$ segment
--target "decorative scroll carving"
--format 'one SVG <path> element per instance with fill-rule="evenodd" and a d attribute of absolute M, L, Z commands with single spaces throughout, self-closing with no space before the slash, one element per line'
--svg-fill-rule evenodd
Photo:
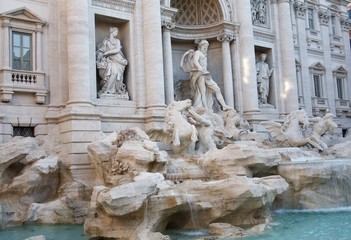
<path fill-rule="evenodd" d="M 165 29 L 170 30 L 174 28 L 175 28 L 175 22 L 165 21 L 167 20 L 162 20 L 161 22 L 161 26 Z"/>
<path fill-rule="evenodd" d="M 235 37 L 234 34 L 222 34 L 218 36 L 217 37 L 217 41 L 224 42 L 222 41 L 226 41 L 230 42 L 233 41 Z"/>

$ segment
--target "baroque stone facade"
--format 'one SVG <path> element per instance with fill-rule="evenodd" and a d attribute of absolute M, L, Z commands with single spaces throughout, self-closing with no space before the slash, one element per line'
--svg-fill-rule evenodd
<path fill-rule="evenodd" d="M 165 107 L 175 99 L 177 83 L 189 79 L 189 74 L 181 70 L 179 66 L 183 54 L 205 38 L 209 43 L 208 54 L 208 68 L 220 89 L 227 105 L 234 108 L 248 119 L 259 133 L 263 131 L 260 121 L 275 119 L 283 120 L 287 114 L 295 110 L 304 109 L 309 117 L 324 116 L 328 111 L 335 116 L 339 134 L 345 133 L 351 126 L 351 111 L 350 107 L 351 91 L 351 55 L 349 39 L 350 21 L 347 14 L 347 6 L 351 1 L 313 0 L 276 1 L 252 0 L 250 4 L 240 0 L 211 0 L 207 1 L 193 0 L 150 0 L 146 1 L 126 0 L 66 0 L 60 1 L 38 0 L 13 0 L 0 3 L 0 142 L 7 142 L 15 135 L 45 136 L 55 129 L 59 129 L 61 141 L 66 146 L 67 164 L 77 179 L 89 178 L 90 165 L 86 152 L 87 144 L 99 138 L 100 132 L 109 133 L 131 127 L 139 127 L 145 130 L 163 125 Z M 127 97 L 103 96 L 98 94 L 101 89 L 96 59 L 96 51 L 98 46 L 110 32 L 110 27 L 118 28 L 118 36 L 124 57 L 128 62 L 123 73 L 123 84 Z M 267 104 L 260 104 L 258 89 L 256 64 L 263 53 L 266 57 L 266 63 L 274 70 L 269 78 Z"/>

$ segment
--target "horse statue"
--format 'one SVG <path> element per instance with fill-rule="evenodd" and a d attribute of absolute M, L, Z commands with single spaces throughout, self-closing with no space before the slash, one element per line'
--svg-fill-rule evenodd
<path fill-rule="evenodd" d="M 309 125 L 309 118 L 304 110 L 295 110 L 288 115 L 283 125 L 279 123 L 272 121 L 266 121 L 260 122 L 268 131 L 273 139 L 278 143 L 278 146 L 282 146 L 299 147 L 305 146 L 309 144 L 313 147 L 317 148 L 321 151 L 325 151 L 317 142 L 310 138 L 305 137 L 304 133 L 307 129 Z"/>
<path fill-rule="evenodd" d="M 172 149 L 174 153 L 187 153 L 192 154 L 195 150 L 195 144 L 198 139 L 198 132 L 195 126 L 189 123 L 185 114 L 192 105 L 192 101 L 188 99 L 181 101 L 174 101 L 166 108 L 165 115 L 165 122 L 167 126 L 165 129 L 151 129 L 146 132 L 152 140 L 157 141 L 161 141 L 168 145 L 168 144 L 172 144 Z"/>
<path fill-rule="evenodd" d="M 338 126 L 333 120 L 334 116 L 330 113 L 327 113 L 323 118 L 319 117 L 313 118 L 309 120 L 315 121 L 313 124 L 312 128 L 311 139 L 317 143 L 325 150 L 329 147 L 328 146 L 322 139 L 322 136 L 326 134 L 327 133 L 333 134 L 334 133 L 334 129 Z"/>
<path fill-rule="evenodd" d="M 224 122 L 224 126 L 226 133 L 226 137 L 235 140 L 240 140 L 242 135 L 246 135 L 252 131 L 252 127 L 249 123 L 242 115 L 235 111 L 236 110 L 232 108 L 224 112 L 223 117 Z"/>

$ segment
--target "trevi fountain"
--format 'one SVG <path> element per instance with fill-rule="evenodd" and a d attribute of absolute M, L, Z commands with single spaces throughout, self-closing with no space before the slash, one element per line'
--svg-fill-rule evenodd
<path fill-rule="evenodd" d="M 117 0 L 11 0 L 0 3 L 0 239 L 57 240 L 104 239 L 109 240 L 228 239 L 350 239 L 351 219 L 336 213 L 345 211 L 349 217 L 351 203 L 351 157 L 350 58 L 349 33 L 351 23 L 345 14 L 348 1 L 326 0 L 273 0 L 205 0 Z M 33 137 L 14 136 L 13 129 L 24 129 L 33 130 Z M 323 235 L 327 227 L 332 227 L 332 233 Z M 22 230 L 29 231 L 28 235 L 19 235 Z M 284 232 L 294 224 L 292 232 Z"/>
<path fill-rule="evenodd" d="M 283 121 L 263 121 L 259 123 L 266 129 L 266 134 L 257 134 L 246 119 L 232 107 L 227 105 L 218 86 L 207 68 L 207 57 L 208 41 L 202 40 L 197 43 L 196 50 L 191 49 L 182 56 L 180 67 L 190 78 L 177 85 L 174 101 L 167 106 L 162 127 L 151 127 L 145 131 L 137 127 L 128 128 L 106 135 L 102 133 L 99 139 L 88 144 L 87 151 L 90 162 L 96 172 L 95 186 L 89 186 L 72 178 L 63 159 L 65 155 L 57 128 L 47 136 L 31 137 L 16 137 L 0 145 L 0 173 L 1 189 L 0 222 L 3 229 L 21 225 L 36 224 L 58 225 L 63 224 L 83 224 L 86 236 L 92 239 L 137 239 L 141 240 L 172 239 L 167 233 L 173 229 L 179 230 L 196 229 L 206 230 L 208 236 L 198 236 L 197 239 L 227 239 L 265 234 L 274 222 L 272 212 L 280 209 L 293 210 L 310 210 L 345 207 L 351 205 L 351 138 L 336 136 L 333 130 L 338 127 L 331 112 L 322 117 L 309 118 L 304 110 L 296 110 L 289 113 Z M 123 71 L 128 63 L 121 51 L 117 28 L 111 27 L 109 36 L 97 47 L 97 67 L 103 83 L 99 96 L 118 94 L 123 97 L 128 97 L 123 80 Z M 267 104 L 267 82 L 273 70 L 264 62 L 266 55 L 262 57 L 257 76 L 262 85 L 258 90 L 261 104 Z M 27 239 L 45 239 L 44 235 Z"/>

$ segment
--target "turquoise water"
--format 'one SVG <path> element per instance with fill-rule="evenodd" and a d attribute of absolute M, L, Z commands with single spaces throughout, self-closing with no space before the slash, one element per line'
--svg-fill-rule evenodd
<path fill-rule="evenodd" d="M 29 237 L 41 235 L 45 236 L 46 240 L 85 240 L 90 239 L 84 234 L 83 225 L 23 225 L 25 226 L 13 227 L 0 230 L 0 240 L 23 240 Z"/>
<path fill-rule="evenodd" d="M 261 235 L 242 238 L 235 238 L 242 240 L 297 240 L 295 239 L 304 240 L 351 240 L 351 208 L 339 208 L 337 209 L 331 209 L 308 211 L 304 210 L 300 211 L 295 210 L 289 211 L 277 211 L 272 214 L 273 220 L 271 228 Z M 196 231 L 168 231 L 165 233 L 170 235 L 172 240 L 186 240 L 197 239 L 201 236 L 208 236 L 208 232 L 195 230 Z M 229 240 L 234 238 L 228 238 Z"/>
<path fill-rule="evenodd" d="M 272 214 L 273 220 L 271 228 L 261 235 L 242 238 L 236 238 L 242 240 L 327 240 L 347 240 L 351 239 L 351 207 L 344 208 L 308 211 L 304 210 L 300 211 L 295 210 L 287 211 L 277 211 Z M 44 235 L 47 240 L 85 240 L 90 239 L 84 233 L 82 225 L 26 225 L 18 227 L 8 228 L 0 231 L 0 240 L 22 240 L 31 236 Z M 172 240 L 187 240 L 198 239 L 203 236 L 207 236 L 210 234 L 205 230 L 196 230 L 192 231 L 176 230 L 175 231 L 169 230 L 164 233 L 170 235 Z"/>

